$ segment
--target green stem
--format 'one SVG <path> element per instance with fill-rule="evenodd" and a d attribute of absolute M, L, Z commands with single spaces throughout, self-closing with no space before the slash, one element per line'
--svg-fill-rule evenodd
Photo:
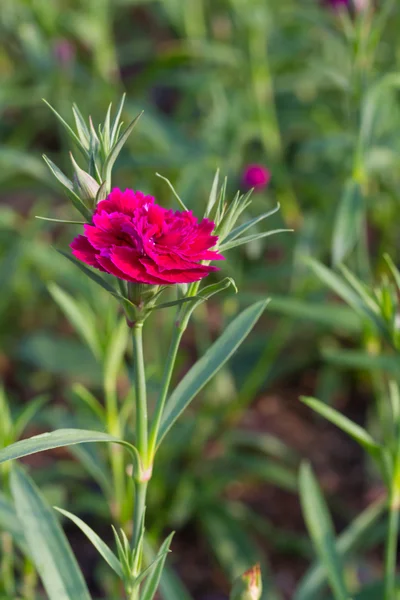
<path fill-rule="evenodd" d="M 184 331 L 177 323 L 170 346 L 164 371 L 160 395 L 159 395 L 155 409 L 151 425 L 149 439 L 149 459 L 152 463 L 156 451 L 157 439 L 159 429 L 161 422 L 163 412 L 168 393 L 173 372 L 179 347 Z"/>
<path fill-rule="evenodd" d="M 1 536 L 3 555 L 0 572 L 1 578 L 1 582 L 3 585 L 5 594 L 9 595 L 10 597 L 14 596 L 16 590 L 15 586 L 14 571 L 14 547 L 12 538 L 10 534 L 5 531 Z"/>
<path fill-rule="evenodd" d="M 189 306 L 183 306 L 178 310 L 176 319 L 174 332 L 170 346 L 164 371 L 160 394 L 157 401 L 150 429 L 148 457 L 151 466 L 153 462 L 156 451 L 158 433 L 164 409 L 168 394 L 172 376 L 180 343 L 183 335 L 187 327 L 189 319 L 192 313 L 193 308 Z M 196 282 L 189 287 L 188 296 L 195 296 L 199 288 L 200 282 Z"/>
<path fill-rule="evenodd" d="M 134 526 L 132 542 L 132 548 L 136 548 L 140 542 L 146 507 L 146 498 L 148 482 L 146 481 L 143 482 L 135 481 L 135 497 L 134 514 L 133 518 L 134 522 Z M 140 572 L 142 553 L 139 553 L 137 565 L 135 565 L 137 574 Z"/>
<path fill-rule="evenodd" d="M 121 521 L 122 510 L 125 494 L 125 470 L 124 455 L 122 449 L 119 445 L 113 444 L 109 448 L 111 467 L 112 471 L 115 501 L 111 507 L 113 515 Z M 115 390 L 108 389 L 105 385 L 105 390 L 107 429 L 109 434 L 119 438 L 121 437 L 121 429 L 118 411 L 117 398 Z"/>
<path fill-rule="evenodd" d="M 385 589 L 384 600 L 396 600 L 396 577 L 397 549 L 399 529 L 400 492 L 400 437 L 398 434 L 398 441 L 394 463 L 393 475 L 389 495 L 389 509 L 388 532 L 386 544 L 385 563 Z"/>
<path fill-rule="evenodd" d="M 133 338 L 134 366 L 135 372 L 134 377 L 136 404 L 136 445 L 144 467 L 147 467 L 148 451 L 148 429 L 147 402 L 146 383 L 143 348 L 143 338 L 142 334 L 143 326 L 143 322 L 136 322 L 133 327 Z"/>

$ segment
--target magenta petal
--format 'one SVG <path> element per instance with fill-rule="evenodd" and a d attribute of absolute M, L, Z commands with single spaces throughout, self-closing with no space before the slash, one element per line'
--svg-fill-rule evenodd
<path fill-rule="evenodd" d="M 72 250 L 72 254 L 79 260 L 91 266 L 104 270 L 99 264 L 97 260 L 96 251 L 93 247 L 89 242 L 85 236 L 79 235 L 71 242 L 70 246 Z"/>
<path fill-rule="evenodd" d="M 141 258 L 140 261 L 145 268 L 147 273 L 160 278 L 163 283 L 191 283 L 199 280 L 203 278 L 211 272 L 218 270 L 216 267 L 203 265 L 195 265 L 192 269 L 184 270 L 169 270 L 159 271 L 154 262 L 145 258 Z"/>
<path fill-rule="evenodd" d="M 136 251 L 126 247 L 115 247 L 112 252 L 110 258 L 114 265 L 124 274 L 126 279 L 142 283 L 156 285 L 162 283 L 161 279 L 157 277 L 157 274 L 148 274 L 147 271 L 142 264 Z"/>
<path fill-rule="evenodd" d="M 212 234 L 215 226 L 213 222 L 207 219 L 199 221 L 191 211 L 172 211 L 155 204 L 153 197 L 137 191 L 114 188 L 107 198 L 99 203 L 93 217 L 92 223 L 84 225 L 84 235 L 79 236 L 70 244 L 75 257 L 89 265 L 128 281 L 152 285 L 182 283 L 188 283 L 200 280 L 216 269 L 216 267 L 202 264 L 202 261 L 220 260 L 225 258 L 213 249 L 217 245 L 218 237 Z"/>

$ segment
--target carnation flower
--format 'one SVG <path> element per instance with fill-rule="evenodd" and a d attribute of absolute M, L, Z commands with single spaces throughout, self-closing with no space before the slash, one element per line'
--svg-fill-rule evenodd
<path fill-rule="evenodd" d="M 243 175 L 243 184 L 248 188 L 254 188 L 260 191 L 264 189 L 268 184 L 270 180 L 271 176 L 270 171 L 265 167 L 261 165 L 257 164 L 251 164 L 253 165 L 248 165 Z"/>
<path fill-rule="evenodd" d="M 76 258 L 93 267 L 130 282 L 157 285 L 188 283 L 200 280 L 218 268 L 200 262 L 223 259 L 222 255 L 211 249 L 217 244 L 218 237 L 212 234 L 215 224 L 207 219 L 199 220 L 189 211 L 178 211 L 168 210 L 155 203 L 154 198 L 141 192 L 128 189 L 123 191 L 115 187 L 107 198 L 98 204 L 91 224 L 84 224 L 84 234 L 75 238 L 71 244 L 73 254 Z"/>

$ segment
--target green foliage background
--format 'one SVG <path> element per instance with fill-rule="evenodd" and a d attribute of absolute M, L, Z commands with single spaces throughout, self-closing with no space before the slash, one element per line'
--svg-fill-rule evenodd
<path fill-rule="evenodd" d="M 152 540 L 174 527 L 178 532 L 173 563 L 197 600 L 203 600 L 211 589 L 226 592 L 227 582 L 262 555 L 266 575 L 265 599 L 293 598 L 294 583 L 312 557 L 311 546 L 300 531 L 274 524 L 274 511 L 258 506 L 257 497 L 273 500 L 275 487 L 296 498 L 299 454 L 267 428 L 254 426 L 256 399 L 272 388 L 284 403 L 287 396 L 313 393 L 329 405 L 338 402 L 353 415 L 352 394 L 365 400 L 358 417 L 374 427 L 373 399 L 379 396 L 381 372 L 398 371 L 388 359 L 374 363 L 374 337 L 361 318 L 326 289 L 303 259 L 310 255 L 334 266 L 344 260 L 365 283 L 373 284 L 384 269 L 381 256 L 386 251 L 397 260 L 400 169 L 399 46 L 400 6 L 387 0 L 361 13 L 336 12 L 316 0 L 25 0 L 1 0 L 0 25 L 0 372 L 14 421 L 24 406 L 38 398 L 44 406 L 30 426 L 31 433 L 58 426 L 97 427 L 92 404 L 103 402 L 103 380 L 109 340 L 117 327 L 114 304 L 50 246 L 65 249 L 78 227 L 67 228 L 35 219 L 37 215 L 68 219 L 75 216 L 40 157 L 43 152 L 69 173 L 68 142 L 42 98 L 46 98 L 68 120 L 72 101 L 96 121 L 126 92 L 125 123 L 142 110 L 146 111 L 118 161 L 113 184 L 137 188 L 155 195 L 159 202 L 173 206 L 175 201 L 157 171 L 171 180 L 188 207 L 201 216 L 216 168 L 226 175 L 231 196 L 241 185 L 246 164 L 261 163 L 273 173 L 270 186 L 255 197 L 254 216 L 281 203 L 281 213 L 273 218 L 273 227 L 292 226 L 296 233 L 272 237 L 231 253 L 223 271 L 238 283 L 239 293 L 198 312 L 179 359 L 182 374 L 240 308 L 267 295 L 272 297 L 268 313 L 251 338 L 214 381 L 167 441 L 155 477 L 149 506 Z M 32 469 L 52 504 L 61 504 L 101 525 L 109 509 L 97 490 L 108 485 L 102 450 L 86 450 L 46 461 L 46 469 Z M 173 312 L 162 311 L 147 332 L 147 370 L 155 391 L 160 381 Z M 58 286 L 78 299 L 100 340 L 96 351 L 80 328 L 65 318 Z M 347 571 L 356 592 L 365 578 L 363 569 L 380 571 L 380 562 L 358 539 Z M 341 528 L 355 516 L 355 508 L 335 496 L 331 501 Z M 90 578 L 97 594 L 113 592 L 97 561 Z M 360 459 L 366 489 L 375 489 L 376 472 Z M 122 398 L 127 394 L 130 358 L 117 383 Z M 200 562 L 200 575 L 184 564 L 192 544 L 197 547 L 192 563 Z M 173 580 L 164 584 L 163 599 L 184 598 L 185 591 L 167 591 Z M 382 535 L 379 522 L 370 534 L 371 545 L 378 548 Z M 3 418 L 0 445 L 11 443 Z M 292 565 L 283 582 L 279 572 L 286 560 Z M 7 520 L 6 507 L 2 513 L 0 495 L 0 528 Z M 88 486 L 88 471 L 97 483 Z M 20 578 L 29 566 L 18 566 Z"/>

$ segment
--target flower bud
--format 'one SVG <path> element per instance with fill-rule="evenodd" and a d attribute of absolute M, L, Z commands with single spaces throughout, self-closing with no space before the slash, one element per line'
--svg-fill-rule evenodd
<path fill-rule="evenodd" d="M 269 170 L 264 166 L 259 164 L 252 164 L 247 166 L 242 178 L 244 186 L 248 189 L 253 188 L 257 191 L 263 191 L 268 185 L 271 178 L 271 174 Z"/>
<path fill-rule="evenodd" d="M 97 193 L 100 187 L 98 183 L 91 175 L 80 168 L 71 154 L 70 155 L 74 171 L 73 179 L 74 187 L 76 194 L 84 201 L 90 201 L 90 207 L 93 208 L 95 203 Z"/>
<path fill-rule="evenodd" d="M 234 582 L 233 588 L 230 596 L 230 600 L 260 600 L 262 592 L 262 583 L 260 566 L 258 563 L 252 567 Z"/>

